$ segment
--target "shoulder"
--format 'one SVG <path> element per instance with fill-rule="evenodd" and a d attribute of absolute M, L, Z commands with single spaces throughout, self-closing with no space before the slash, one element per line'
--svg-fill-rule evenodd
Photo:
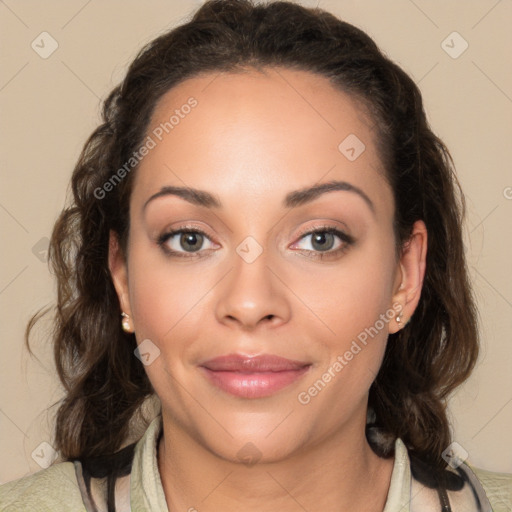
<path fill-rule="evenodd" d="M 413 454 L 409 453 L 411 474 L 411 487 L 410 510 L 416 512 L 430 510 L 438 510 L 439 503 L 449 503 L 451 508 L 455 512 L 469 511 L 492 512 L 512 512 L 512 474 L 498 473 L 480 469 L 464 462 L 454 466 L 448 464 L 443 471 L 436 470 Z"/>
<path fill-rule="evenodd" d="M 63 462 L 52 465 L 48 468 L 22 478 L 0 485 L 0 512 L 25 512 L 37 510 L 38 512 L 81 511 L 85 511 L 77 481 L 74 464 L 70 462 Z"/>
<path fill-rule="evenodd" d="M 494 512 L 508 512 L 512 510 L 512 474 L 493 472 L 470 466 L 472 470 L 482 485 L 491 504 Z"/>

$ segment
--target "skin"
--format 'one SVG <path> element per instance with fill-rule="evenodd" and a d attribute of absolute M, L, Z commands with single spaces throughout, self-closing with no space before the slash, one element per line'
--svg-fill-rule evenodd
<path fill-rule="evenodd" d="M 375 511 L 384 509 L 394 461 L 376 456 L 364 437 L 369 389 L 381 364 L 388 336 L 403 326 L 418 304 L 425 271 L 427 236 L 424 222 L 416 222 L 411 239 L 397 257 L 393 230 L 394 200 L 375 146 L 376 134 L 360 106 L 349 96 L 332 87 L 325 78 L 306 72 L 279 68 L 239 73 L 210 73 L 185 81 L 168 92 L 156 106 L 148 135 L 193 95 L 199 103 L 142 161 L 135 177 L 130 205 L 130 227 L 127 256 L 120 250 L 115 234 L 111 233 L 110 268 L 123 312 L 127 313 L 139 344 L 147 338 L 159 348 L 161 354 L 145 369 L 162 403 L 163 436 L 158 448 L 158 464 L 169 510 L 232 511 L 318 510 Z M 255 399 L 235 397 L 213 386 L 201 373 L 197 364 L 211 358 L 231 353 L 270 354 L 312 363 L 307 375 L 270 397 Z M 307 405 L 296 399 L 324 374 L 365 328 L 373 326 L 381 314 L 391 310 L 394 316 Z M 159 235 L 186 225 L 202 229 L 208 237 L 198 244 L 204 257 L 169 257 L 157 243 Z M 289 192 L 339 179 L 361 189 L 373 203 L 373 209 L 354 191 L 332 191 L 318 196 L 314 201 L 292 208 L 283 208 L 282 201 Z M 210 192 L 223 204 L 221 209 L 198 207 L 175 195 L 164 195 L 145 203 L 165 186 L 189 186 Z M 335 226 L 355 238 L 350 246 L 335 237 L 325 245 L 330 252 L 345 244 L 343 252 L 322 259 L 311 256 L 322 252 L 302 230 Z M 349 134 L 356 134 L 367 149 L 352 162 L 337 147 Z M 249 264 L 235 250 L 247 236 L 252 236 L 264 252 Z M 236 453 L 250 441 L 257 463 L 247 465 Z M 166 246 L 189 255 L 178 234 Z M 401 324 L 396 321 L 393 305 L 399 303 L 403 311 Z"/>

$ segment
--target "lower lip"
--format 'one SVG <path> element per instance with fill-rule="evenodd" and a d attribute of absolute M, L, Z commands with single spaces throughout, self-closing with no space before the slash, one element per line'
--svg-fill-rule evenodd
<path fill-rule="evenodd" d="M 309 370 L 309 365 L 300 369 L 275 372 L 244 373 L 231 371 L 213 371 L 205 367 L 201 367 L 209 380 L 216 386 L 224 391 L 236 396 L 246 398 L 261 398 L 273 395 L 280 390 L 288 386 L 299 379 Z"/>

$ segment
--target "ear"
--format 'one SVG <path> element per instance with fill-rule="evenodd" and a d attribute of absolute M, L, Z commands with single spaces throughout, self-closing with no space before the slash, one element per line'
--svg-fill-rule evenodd
<path fill-rule="evenodd" d="M 410 239 L 404 245 L 401 253 L 393 297 L 393 308 L 396 312 L 395 319 L 390 325 L 389 333 L 394 333 L 400 330 L 409 320 L 413 314 L 419 302 L 423 285 L 426 267 L 427 243 L 427 230 L 423 221 L 419 220 L 415 222 Z M 400 316 L 401 321 L 397 321 L 397 316 Z"/>
<path fill-rule="evenodd" d="M 125 256 L 119 243 L 118 235 L 111 230 L 109 237 L 109 251 L 108 258 L 109 268 L 119 301 L 121 308 L 120 314 L 123 312 L 132 317 L 128 290 L 128 276 L 126 260 Z"/>

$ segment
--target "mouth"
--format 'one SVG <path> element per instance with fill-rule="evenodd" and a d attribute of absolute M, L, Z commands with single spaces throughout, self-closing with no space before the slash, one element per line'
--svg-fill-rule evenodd
<path fill-rule="evenodd" d="M 235 396 L 246 398 L 263 398 L 274 394 L 295 382 L 307 373 L 312 364 L 310 363 L 292 360 L 273 355 L 266 355 L 250 356 L 235 354 L 232 354 L 211 359 L 201 364 L 200 369 L 211 383 L 222 390 Z"/>

